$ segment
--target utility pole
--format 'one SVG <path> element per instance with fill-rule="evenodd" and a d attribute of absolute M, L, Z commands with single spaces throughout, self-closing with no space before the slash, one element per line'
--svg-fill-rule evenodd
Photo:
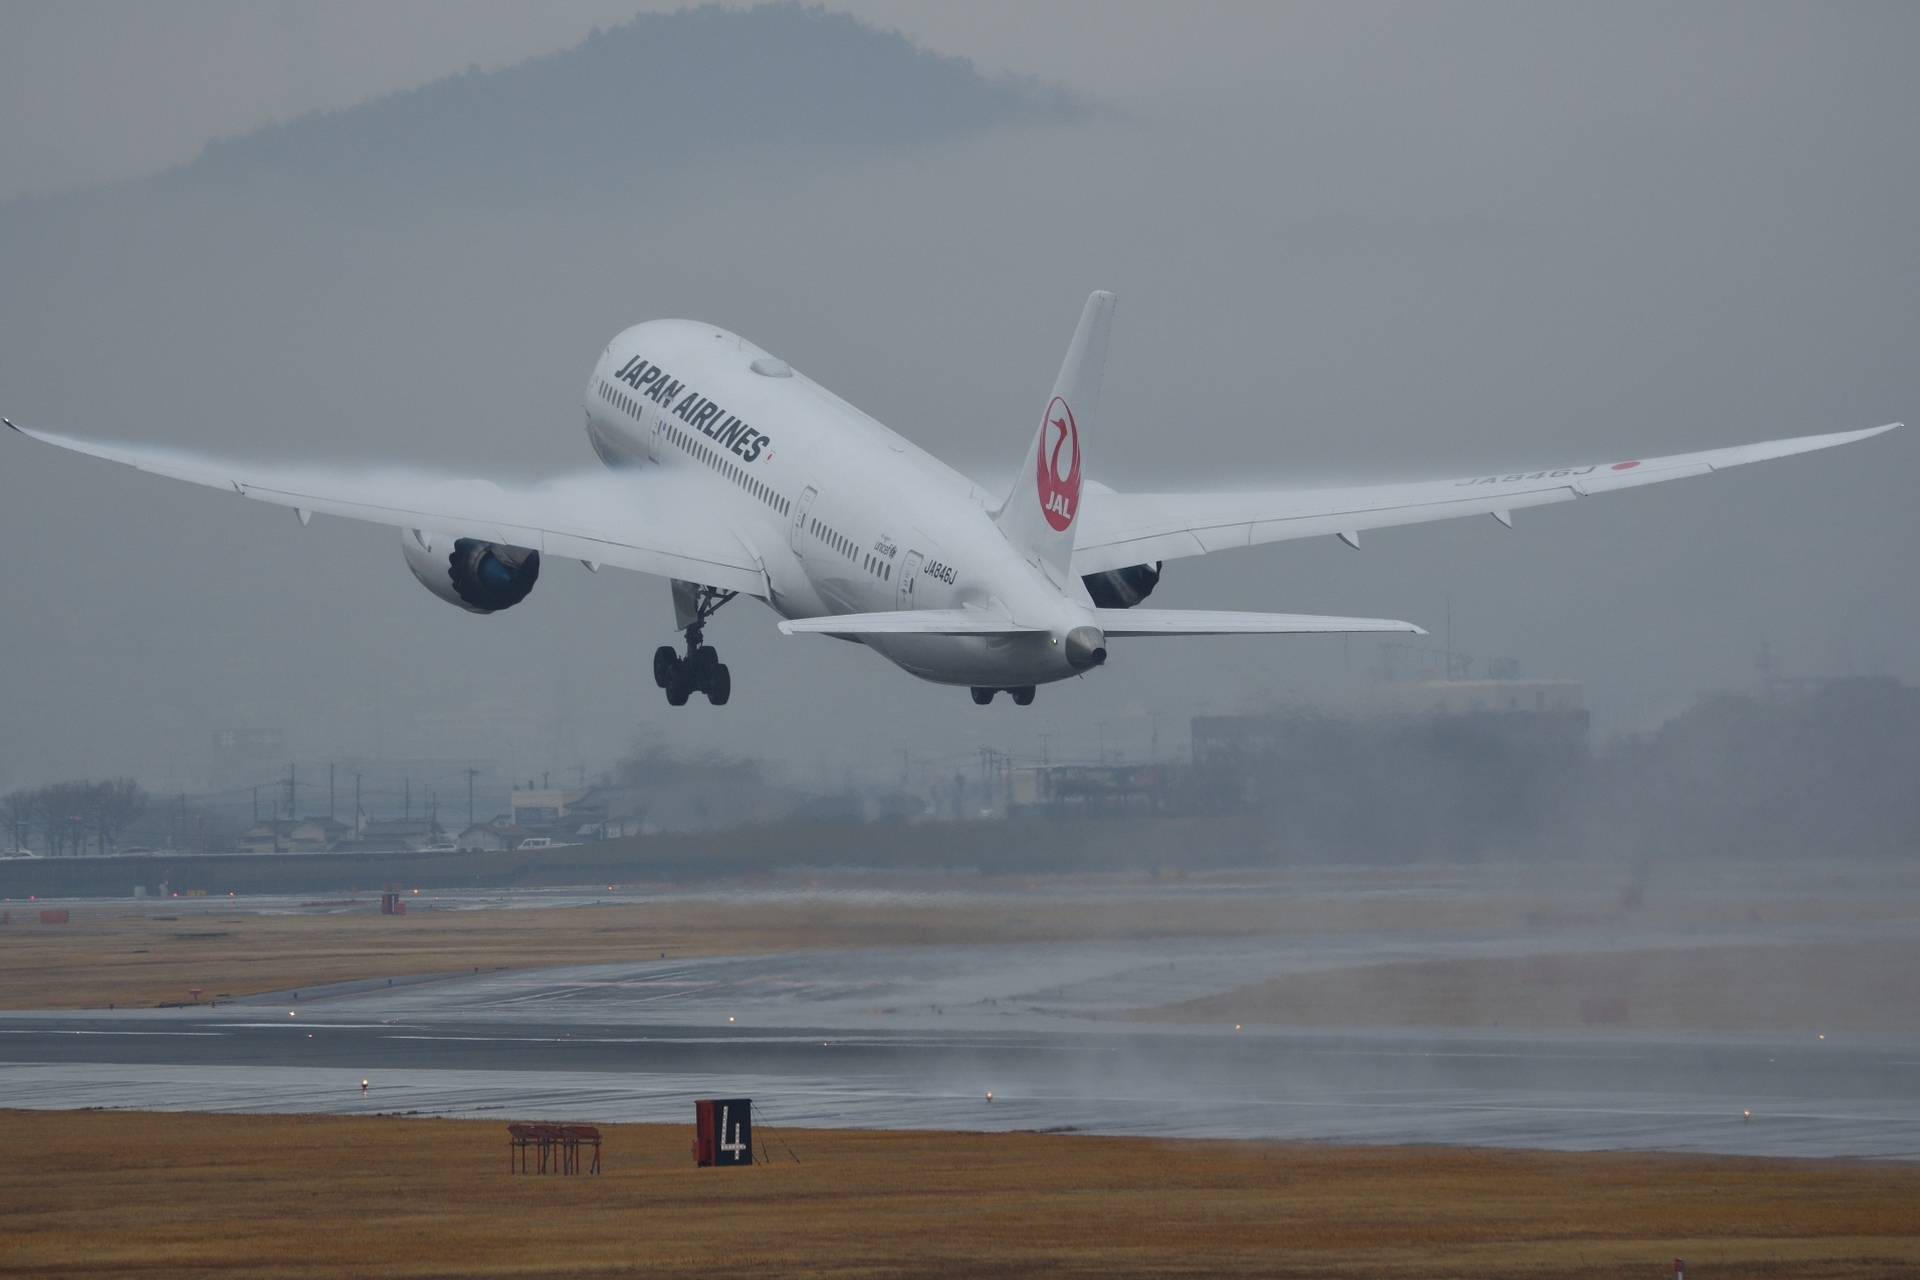
<path fill-rule="evenodd" d="M 363 815 L 361 800 L 361 774 L 355 773 L 355 814 L 353 826 L 356 840 L 360 839 L 363 833 L 362 819 Z"/>
<path fill-rule="evenodd" d="M 474 781 L 479 771 L 471 766 L 464 771 L 467 777 L 468 791 L 469 827 L 473 826 L 475 819 L 474 788 Z"/>
<path fill-rule="evenodd" d="M 335 764 L 329 763 L 329 796 L 328 817 L 330 823 L 335 817 Z"/>
<path fill-rule="evenodd" d="M 1039 736 L 1041 740 L 1043 760 L 1042 765 L 1043 769 L 1048 768 L 1050 764 L 1049 747 L 1050 733 L 1041 733 Z"/>
<path fill-rule="evenodd" d="M 403 779 L 404 791 L 404 820 L 410 822 L 411 818 L 410 777 Z"/>

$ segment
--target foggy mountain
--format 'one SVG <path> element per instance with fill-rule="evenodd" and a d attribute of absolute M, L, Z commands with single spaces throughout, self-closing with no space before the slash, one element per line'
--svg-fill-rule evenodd
<path fill-rule="evenodd" d="M 1065 121 L 1084 114 L 1061 89 L 1005 79 L 990 84 L 967 61 L 915 48 L 897 33 L 882 33 L 849 17 L 789 3 L 742 10 L 710 5 L 669 14 L 646 14 L 612 31 L 597 31 L 576 48 L 489 73 L 476 70 L 345 110 L 312 114 L 214 145 L 172 177 L 185 185 L 280 178 L 306 193 L 431 192 L 490 201 L 525 199 L 571 200 L 638 188 L 702 198 L 680 188 L 687 166 L 744 159 L 774 164 L 783 156 L 850 156 L 953 139 L 1009 125 Z"/>
<path fill-rule="evenodd" d="M 1011 475 L 1090 289 L 1121 298 L 1088 473 L 1123 490 L 1428 476 L 1669 452 L 1911 418 L 1919 272 L 1907 212 L 1919 194 L 1910 21 L 1808 14 L 1742 21 L 1721 10 L 1629 20 L 1583 13 L 1510 21 L 1491 11 L 1408 25 L 1276 8 L 1212 38 L 1259 77 L 1172 84 L 1113 108 L 1072 85 L 1000 80 L 839 15 L 779 6 L 646 17 L 562 53 L 258 130 L 156 178 L 0 206 L 0 412 L 42 428 L 259 458 L 412 465 L 506 480 L 594 467 L 579 410 L 588 368 L 614 332 L 650 317 L 696 317 L 738 331 L 984 483 Z M 0 635 L 0 788 L 129 773 L 167 794 L 208 778 L 214 733 L 273 730 L 290 761 L 470 759 L 504 779 L 603 771 L 636 735 L 686 756 L 754 757 L 802 788 L 953 774 L 989 747 L 1032 761 L 1180 753 L 1191 716 L 1298 701 L 1339 707 L 1366 678 L 1373 647 L 1336 638 L 1128 641 L 1096 677 L 1048 687 L 1033 708 L 973 707 L 963 691 L 918 683 L 856 646 L 777 635 L 764 607 L 737 600 L 708 632 L 734 672 L 727 708 L 666 708 L 645 665 L 673 628 L 665 582 L 555 563 L 525 605 L 481 619 L 435 601 L 407 575 L 391 530 L 289 514 L 0 438 L 0 522 L 12 551 Z M 1846 449 L 1524 515 L 1513 533 L 1484 520 L 1370 534 L 1361 553 L 1325 539 L 1169 563 L 1152 604 L 1410 618 L 1460 650 L 1585 682 L 1598 738 L 1650 730 L 1709 690 L 1750 687 L 1762 640 L 1791 674 L 1920 675 L 1920 598 L 1906 585 L 1920 521 L 1914 428 Z"/>

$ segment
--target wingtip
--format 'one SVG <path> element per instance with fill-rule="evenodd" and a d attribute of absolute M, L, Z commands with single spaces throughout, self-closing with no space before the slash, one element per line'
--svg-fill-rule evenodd
<path fill-rule="evenodd" d="M 5 426 L 18 433 L 25 434 L 12 422 L 10 418 L 0 418 L 0 422 L 4 422 Z"/>

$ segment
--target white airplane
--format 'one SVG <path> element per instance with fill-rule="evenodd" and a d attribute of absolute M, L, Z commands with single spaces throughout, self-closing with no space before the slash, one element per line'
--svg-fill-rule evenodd
<path fill-rule="evenodd" d="M 533 588 L 545 555 L 668 577 L 686 653 L 664 645 L 654 654 L 654 679 L 676 707 L 701 691 L 714 706 L 728 702 L 731 672 L 704 641 L 704 626 L 718 608 L 743 593 L 771 606 L 785 634 L 816 633 L 863 643 L 922 680 L 969 687 L 979 705 L 1003 691 L 1027 706 L 1039 686 L 1102 666 L 1112 638 L 1243 633 L 1424 632 L 1406 621 L 1142 608 L 1167 560 L 1287 539 L 1331 535 L 1357 548 L 1362 530 L 1485 513 L 1511 528 L 1511 511 L 1848 443 L 1901 424 L 1664 457 L 1389 485 L 1253 492 L 1122 494 L 1085 477 L 1081 427 L 1092 430 L 1114 304 L 1111 293 L 1091 295 L 1011 493 L 992 494 L 744 338 L 707 324 L 665 319 L 625 329 L 605 348 L 586 387 L 586 432 L 607 471 L 563 477 L 528 489 L 505 489 L 491 482 L 395 471 L 343 472 L 314 467 L 253 467 L 154 448 L 100 443 L 14 427 L 49 444 L 294 509 L 304 526 L 315 512 L 398 526 L 405 561 L 420 582 L 445 601 L 481 615 L 519 604 Z"/>

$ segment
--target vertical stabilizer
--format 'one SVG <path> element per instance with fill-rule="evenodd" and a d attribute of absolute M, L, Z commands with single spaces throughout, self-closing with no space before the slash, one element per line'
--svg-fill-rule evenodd
<path fill-rule="evenodd" d="M 1030 450 L 996 519 L 1001 532 L 1024 554 L 1043 561 L 1063 574 L 1069 573 L 1083 480 L 1082 434 L 1093 426 L 1115 300 L 1113 293 L 1100 291 L 1089 297 Z"/>

